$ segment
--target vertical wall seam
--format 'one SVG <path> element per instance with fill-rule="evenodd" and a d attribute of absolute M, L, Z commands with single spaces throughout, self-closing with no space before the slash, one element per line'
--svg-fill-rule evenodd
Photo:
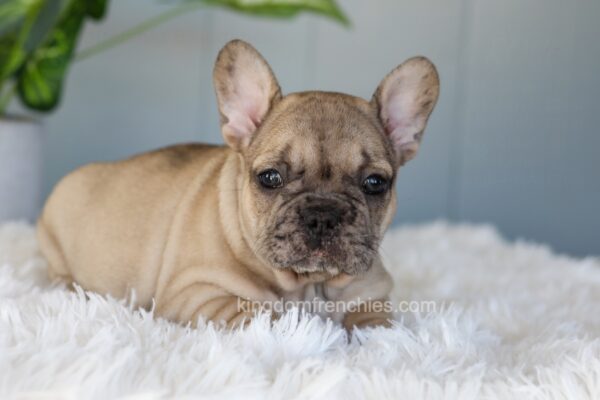
<path fill-rule="evenodd" d="M 305 44 L 306 42 L 305 55 L 305 64 L 303 80 L 303 84 L 304 86 L 302 90 L 309 90 L 316 89 L 316 78 L 318 61 L 317 60 L 317 49 L 319 25 L 317 20 L 312 16 L 307 16 L 305 26 L 307 30 Z"/>
<path fill-rule="evenodd" d="M 454 138 L 451 142 L 448 172 L 447 211 L 448 217 L 452 220 L 458 220 L 461 216 L 461 203 L 460 198 L 463 187 L 462 176 L 463 171 L 464 139 L 466 124 L 467 95 L 468 91 L 468 70 L 473 20 L 472 16 L 475 3 L 471 0 L 462 0 L 458 33 L 459 49 L 457 56 L 457 67 L 455 75 L 456 89 L 455 87 L 454 108 L 453 112 L 455 122 L 453 131 L 450 135 Z"/>
<path fill-rule="evenodd" d="M 196 130 L 195 135 L 210 136 L 213 132 L 209 132 L 206 126 L 210 126 L 210 122 L 204 120 L 205 117 L 200 109 L 202 107 L 207 107 L 211 103 L 208 99 L 212 98 L 207 93 L 213 94 L 212 77 L 212 60 L 216 59 L 216 55 L 211 54 L 211 51 L 219 46 L 215 41 L 215 26 L 214 22 L 215 17 L 212 10 L 205 8 L 201 8 L 200 14 L 199 18 L 206 27 L 206 36 L 204 39 L 208 42 L 200 45 L 198 49 L 199 65 L 199 69 L 197 73 L 199 77 L 196 102 L 197 100 L 198 109 L 196 115 Z M 204 68 L 208 61 L 208 70 Z M 206 53 L 204 49 L 210 49 Z M 206 61 L 209 57 L 213 59 Z M 216 118 L 214 115 L 210 118 Z M 208 76 L 205 72 L 209 72 Z M 205 104 L 204 100 L 207 100 Z"/>

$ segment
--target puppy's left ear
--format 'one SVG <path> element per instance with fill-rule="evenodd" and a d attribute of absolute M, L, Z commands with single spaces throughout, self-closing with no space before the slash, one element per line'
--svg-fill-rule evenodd
<path fill-rule="evenodd" d="M 379 118 L 382 123 L 386 133 L 392 141 L 398 162 L 399 167 L 414 157 L 418 151 L 421 139 L 428 119 L 437 101 L 439 93 L 439 78 L 435 66 L 427 59 L 423 57 L 416 57 L 408 60 L 397 67 L 384 78 L 375 92 L 371 102 L 376 109 Z"/>
<path fill-rule="evenodd" d="M 221 116 L 221 127 L 223 136 L 227 144 L 235 150 L 241 151 L 248 146 L 253 135 L 264 120 L 271 108 L 281 97 L 281 90 L 271 69 L 263 57 L 249 44 L 240 40 L 233 40 L 226 44 L 220 52 L 216 61 L 213 74 L 213 80 L 217 97 L 219 111 Z"/>

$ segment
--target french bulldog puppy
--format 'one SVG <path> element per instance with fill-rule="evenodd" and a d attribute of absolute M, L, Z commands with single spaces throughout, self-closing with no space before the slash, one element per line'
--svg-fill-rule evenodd
<path fill-rule="evenodd" d="M 182 323 L 197 322 L 200 317 L 234 326 L 248 320 L 258 309 L 242 305 L 322 299 L 337 302 L 356 302 L 354 309 L 324 313 L 348 328 L 388 324 L 389 310 L 368 306 L 386 300 L 393 284 L 378 255 L 380 241 L 396 210 L 395 184 L 398 168 L 416 155 L 428 119 L 438 98 L 439 82 L 435 66 L 424 57 L 411 58 L 390 72 L 377 88 L 371 101 L 340 93 L 312 91 L 283 95 L 270 66 L 250 44 L 234 39 L 220 51 L 213 73 L 223 136 L 228 147 L 198 144 L 176 145 L 116 162 L 91 164 L 69 174 L 53 190 L 38 221 L 38 236 L 42 251 L 48 262 L 51 276 L 73 282 L 88 290 L 124 298 L 134 289 L 138 306 L 149 307 L 155 302 L 155 314 Z"/>

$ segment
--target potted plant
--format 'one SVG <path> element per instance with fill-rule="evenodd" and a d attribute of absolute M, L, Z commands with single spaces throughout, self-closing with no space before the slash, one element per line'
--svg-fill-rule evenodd
<path fill-rule="evenodd" d="M 203 6 L 222 6 L 238 12 L 270 17 L 291 17 L 302 11 L 318 13 L 346 24 L 346 19 L 333 0 L 192 0 L 176 2 L 169 10 L 153 18 L 77 54 L 76 50 L 79 36 L 87 22 L 100 20 L 107 14 L 108 0 L 3 0 L 0 4 L 0 220 L 21 219 L 33 220 L 39 211 L 42 164 L 43 129 L 39 119 L 30 115 L 9 115 L 7 111 L 9 105 L 14 99 L 19 99 L 24 108 L 38 113 L 49 112 L 57 107 L 60 101 L 64 80 L 71 63 L 91 56 L 112 47 L 161 23 Z"/>

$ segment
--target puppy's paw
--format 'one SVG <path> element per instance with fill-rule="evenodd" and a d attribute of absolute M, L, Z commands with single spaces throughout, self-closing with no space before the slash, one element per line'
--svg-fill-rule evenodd
<path fill-rule="evenodd" d="M 392 323 L 390 319 L 386 318 L 380 318 L 378 317 L 376 318 L 360 322 L 357 324 L 353 326 L 360 329 L 367 328 L 372 328 L 379 327 L 390 328 L 392 327 Z"/>
<path fill-rule="evenodd" d="M 392 327 L 391 315 L 387 313 L 379 313 L 360 312 L 356 313 L 349 313 L 344 319 L 343 324 L 348 332 L 352 332 L 352 330 L 356 328 L 361 329 L 368 328 L 381 327 L 388 328 Z"/>

